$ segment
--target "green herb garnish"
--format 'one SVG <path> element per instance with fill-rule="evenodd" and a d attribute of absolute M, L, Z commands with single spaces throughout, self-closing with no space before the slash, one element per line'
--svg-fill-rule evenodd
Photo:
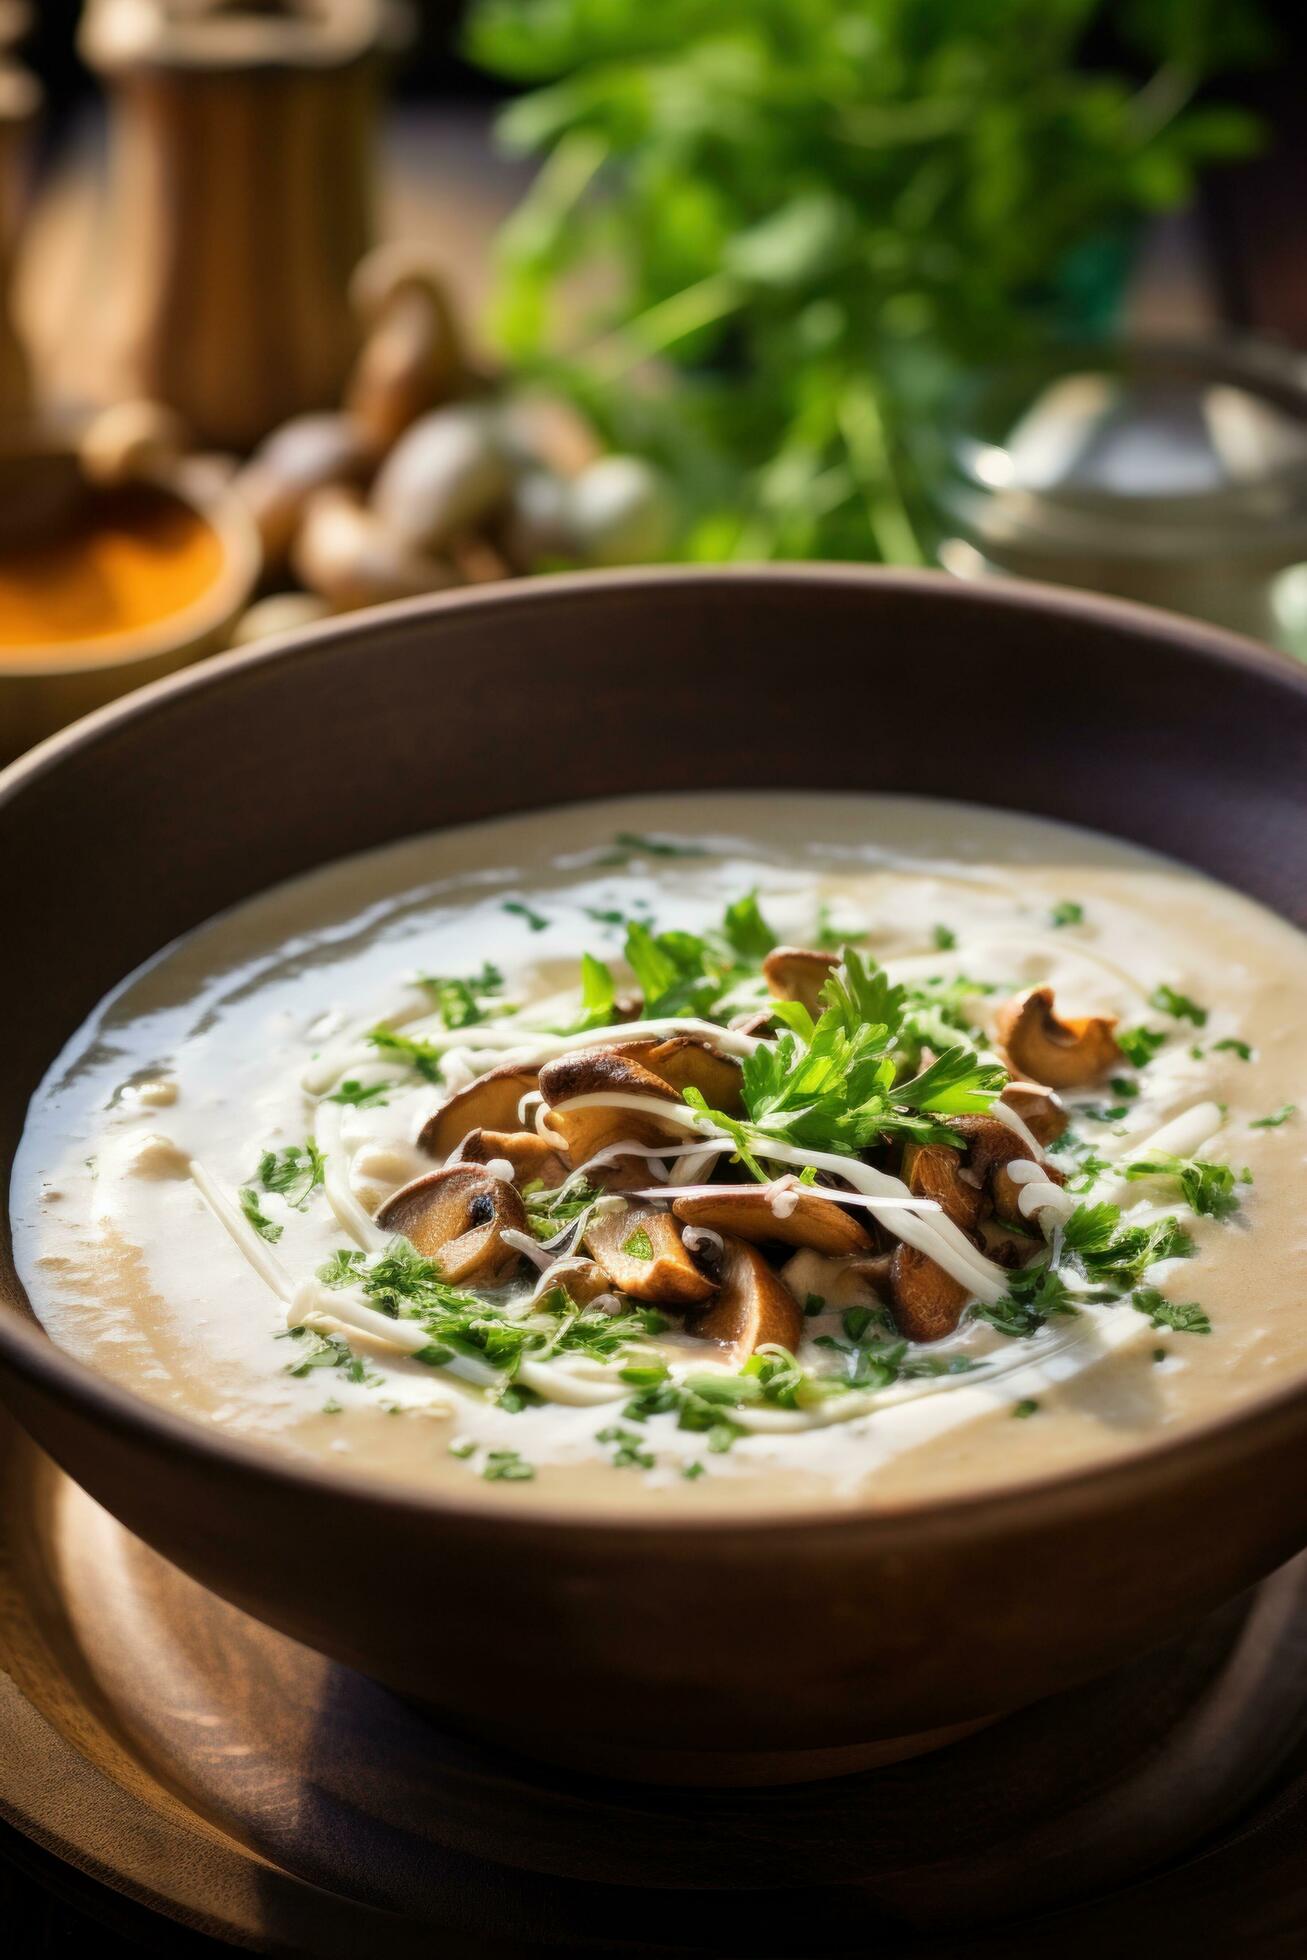
<path fill-rule="evenodd" d="M 1254 1129 L 1263 1129 L 1278 1128 L 1296 1113 L 1296 1104 L 1287 1103 L 1282 1105 L 1274 1112 L 1266 1116 L 1252 1120 L 1249 1126 Z"/>
<path fill-rule="evenodd" d="M 1149 1004 L 1158 1011 L 1168 1014 L 1173 1018 L 1186 1020 L 1196 1027 L 1205 1027 L 1209 1013 L 1189 997 L 1166 984 L 1157 986 L 1149 997 Z"/>

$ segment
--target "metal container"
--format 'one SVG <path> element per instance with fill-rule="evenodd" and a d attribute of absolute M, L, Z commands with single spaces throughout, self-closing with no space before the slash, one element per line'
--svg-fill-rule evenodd
<path fill-rule="evenodd" d="M 1181 611 L 1299 652 L 1302 627 L 1293 602 L 1303 583 L 1287 575 L 1307 561 L 1307 363 L 1284 351 L 1248 342 L 1200 341 L 1070 350 L 978 376 L 959 397 L 955 418 L 940 432 L 942 452 L 933 475 L 941 531 L 940 563 L 957 576 L 1016 575 L 1091 589 Z"/>

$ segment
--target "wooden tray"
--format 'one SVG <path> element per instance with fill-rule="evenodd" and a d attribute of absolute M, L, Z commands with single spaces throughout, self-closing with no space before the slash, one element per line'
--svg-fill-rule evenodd
<path fill-rule="evenodd" d="M 777 1954 L 832 1952 L 1046 1956 L 1055 1917 L 1058 1960 L 1147 1934 L 1150 1956 L 1219 1945 L 1222 1922 L 1242 1955 L 1299 1954 L 1307 1922 L 1307 1875 L 1296 1877 L 1307 1795 L 1307 1563 L 1301 1559 L 1178 1645 L 1078 1694 L 1046 1703 L 932 1757 L 825 1784 L 738 1792 L 657 1790 L 569 1777 L 447 1735 L 385 1691 L 270 1632 L 185 1578 L 121 1529 L 5 1420 L 0 1436 L 0 1815 L 76 1873 L 167 1919 L 254 1952 L 312 1956 L 498 1955 L 551 1946 L 578 1952 Z M 485 1686 L 500 1697 L 548 1690 L 532 1680 L 530 1627 L 523 1626 L 521 1678 Z M 1199 1857 L 1145 1881 L 1201 1840 Z M 322 1518 L 323 1557 L 332 1557 L 330 1517 Z"/>

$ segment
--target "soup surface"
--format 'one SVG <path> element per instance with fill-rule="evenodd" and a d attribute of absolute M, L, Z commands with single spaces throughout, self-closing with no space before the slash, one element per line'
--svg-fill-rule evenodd
<path fill-rule="evenodd" d="M 100 1006 L 54 1067 L 29 1113 L 13 1190 L 21 1273 L 51 1335 L 103 1373 L 172 1411 L 311 1460 L 508 1504 L 691 1511 L 882 1505 L 1031 1478 L 1116 1457 L 1273 1390 L 1307 1367 L 1303 1119 L 1307 1098 L 1307 941 L 1236 893 L 1115 841 L 1005 813 L 915 799 L 725 794 L 592 804 L 433 834 L 331 866 L 243 905 L 166 950 Z"/>

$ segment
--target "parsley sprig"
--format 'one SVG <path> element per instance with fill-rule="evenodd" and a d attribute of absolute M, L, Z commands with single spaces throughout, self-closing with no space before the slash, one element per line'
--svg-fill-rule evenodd
<path fill-rule="evenodd" d="M 922 1070 L 902 1076 L 904 1024 L 908 1013 L 908 990 L 891 984 L 883 970 L 850 947 L 822 989 L 823 1014 L 816 1020 L 800 1002 L 776 1002 L 775 1013 L 785 1026 L 776 1040 L 762 1044 L 742 1062 L 742 1095 L 747 1115 L 744 1121 L 710 1109 L 700 1093 L 687 1089 L 684 1099 L 707 1115 L 735 1142 L 738 1156 L 758 1179 L 770 1177 L 758 1161 L 766 1142 L 781 1142 L 805 1150 L 852 1156 L 891 1136 L 959 1145 L 958 1137 L 937 1118 L 986 1110 L 1007 1079 L 1001 1066 L 979 1060 L 973 1049 L 961 1043 L 948 1047 Z"/>

